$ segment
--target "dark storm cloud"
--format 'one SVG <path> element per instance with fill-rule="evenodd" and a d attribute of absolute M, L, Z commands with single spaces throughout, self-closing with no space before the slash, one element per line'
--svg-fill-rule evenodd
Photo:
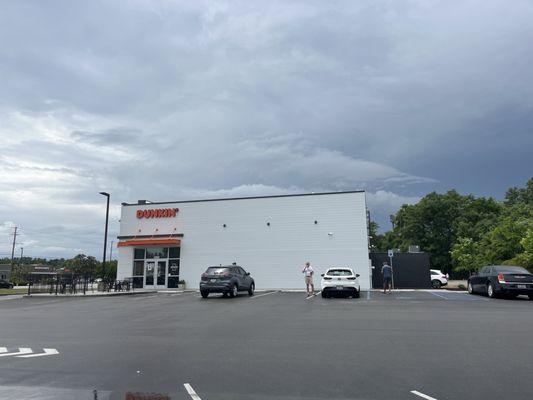
<path fill-rule="evenodd" d="M 404 202 L 415 202 L 424 192 L 455 187 L 468 192 L 501 196 L 505 187 L 523 183 L 531 174 L 533 87 L 530 70 L 533 59 L 533 3 L 524 0 L 506 1 L 275 1 L 263 2 L 141 1 L 74 1 L 10 1 L 0 4 L 0 121 L 1 151 L 0 220 L 7 229 L 14 223 L 27 227 L 27 240 L 35 251 L 59 256 L 83 250 L 98 255 L 97 223 L 103 216 L 101 189 L 113 194 L 113 228 L 116 235 L 119 202 L 147 198 L 155 200 L 252 195 L 366 188 L 370 207 L 384 226 L 388 215 Z M 36 213 L 35 204 L 47 212 Z"/>

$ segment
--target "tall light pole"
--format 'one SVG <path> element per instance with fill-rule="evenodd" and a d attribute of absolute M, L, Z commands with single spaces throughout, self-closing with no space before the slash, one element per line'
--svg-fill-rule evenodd
<path fill-rule="evenodd" d="M 107 197 L 106 216 L 105 227 L 104 242 L 103 253 L 102 270 L 102 274 L 105 281 L 105 268 L 106 258 L 107 244 L 108 228 L 109 206 L 110 198 L 110 194 L 105 192 L 99 192 L 99 195 L 100 194 Z"/>

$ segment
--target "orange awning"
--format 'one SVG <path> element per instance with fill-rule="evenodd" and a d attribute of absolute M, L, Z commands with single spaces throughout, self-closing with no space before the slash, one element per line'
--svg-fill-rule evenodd
<path fill-rule="evenodd" d="M 121 241 L 118 243 L 118 247 L 130 246 L 163 245 L 180 245 L 181 240 L 176 238 L 147 238 L 143 239 L 134 239 Z"/>

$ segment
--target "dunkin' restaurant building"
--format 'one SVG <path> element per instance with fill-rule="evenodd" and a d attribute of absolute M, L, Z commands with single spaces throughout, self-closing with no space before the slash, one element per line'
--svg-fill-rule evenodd
<path fill-rule="evenodd" d="M 361 289 L 367 289 L 371 286 L 365 191 L 339 192 L 167 202 L 156 203 L 141 201 L 134 204 L 122 203 L 118 249 L 118 262 L 117 279 L 133 278 L 135 287 L 158 289 L 177 287 L 179 281 L 184 280 L 187 289 L 198 289 L 201 274 L 210 266 L 237 263 L 250 273 L 255 280 L 257 289 L 302 289 L 304 280 L 301 270 L 305 261 L 310 261 L 315 270 L 315 285 L 319 285 L 321 273 L 330 267 L 351 267 L 359 274 Z"/>

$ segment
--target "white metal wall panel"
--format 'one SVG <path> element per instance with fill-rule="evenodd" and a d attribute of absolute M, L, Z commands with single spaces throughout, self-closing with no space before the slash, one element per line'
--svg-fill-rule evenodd
<path fill-rule="evenodd" d="M 301 269 L 305 261 L 309 260 L 315 268 L 315 285 L 319 284 L 321 273 L 331 266 L 352 266 L 360 275 L 361 289 L 369 289 L 371 284 L 369 268 L 365 192 L 349 193 L 319 194 L 312 195 L 161 204 L 122 206 L 120 236 L 182 233 L 180 278 L 185 280 L 188 287 L 198 288 L 200 276 L 207 266 L 236 262 L 250 272 L 255 279 L 257 289 L 302 289 L 304 285 Z M 176 207 L 180 209 L 176 218 L 137 219 L 135 212 L 139 209 L 171 208 Z M 130 276 L 132 267 L 132 254 L 121 248 L 119 255 L 119 271 L 121 277 Z"/>
<path fill-rule="evenodd" d="M 133 268 L 133 247 L 118 247 L 118 256 L 117 261 L 118 259 L 117 270 L 117 279 L 120 280 L 124 280 L 124 279 L 132 276 Z"/>

